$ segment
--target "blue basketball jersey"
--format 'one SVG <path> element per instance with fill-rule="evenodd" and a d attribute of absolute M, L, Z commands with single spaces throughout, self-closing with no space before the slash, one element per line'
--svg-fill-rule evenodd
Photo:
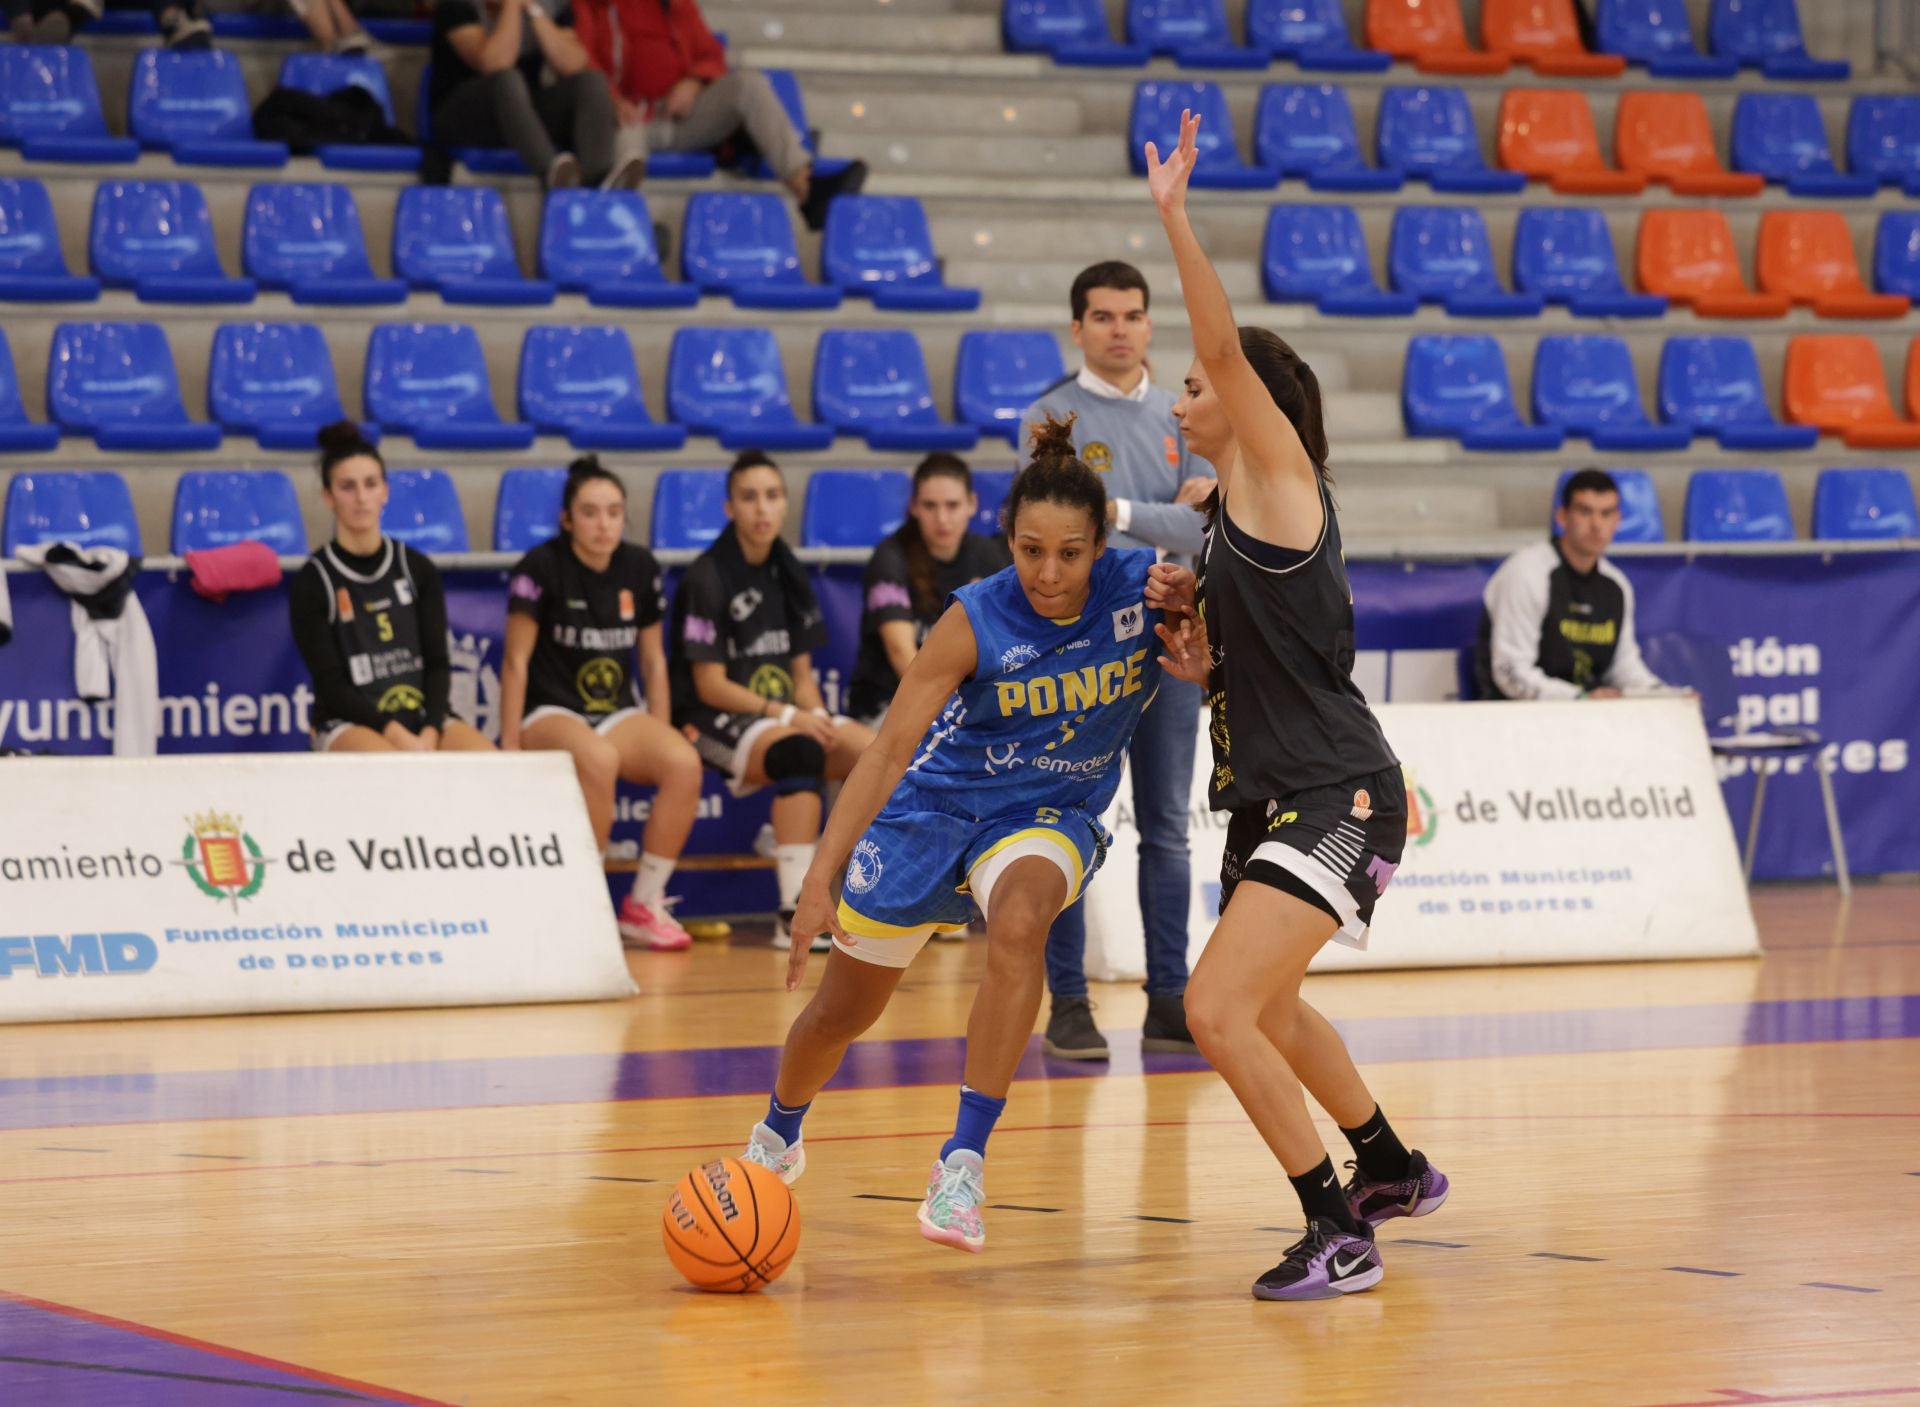
<path fill-rule="evenodd" d="M 1088 602 L 1079 616 L 1064 622 L 1049 620 L 1033 610 L 1012 567 L 961 588 L 950 597 L 965 609 L 979 648 L 976 668 L 930 727 L 905 775 L 893 805 L 987 817 L 1029 806 L 1077 807 L 1096 817 L 1105 810 L 1116 789 L 1126 747 L 1160 680 L 1159 645 L 1143 592 L 1155 555 L 1151 550 L 1109 549 L 1094 565 Z"/>

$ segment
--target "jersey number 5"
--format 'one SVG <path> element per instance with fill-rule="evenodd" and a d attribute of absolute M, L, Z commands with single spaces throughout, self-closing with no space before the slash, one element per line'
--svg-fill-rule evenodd
<path fill-rule="evenodd" d="M 394 637 L 394 632 L 389 613 L 382 611 L 375 614 L 378 638 L 381 643 L 390 643 Z"/>
<path fill-rule="evenodd" d="M 1063 813 L 1060 809 L 1045 806 L 1037 808 L 1036 821 L 1041 824 L 1048 825 L 1056 825 L 1060 822 Z"/>

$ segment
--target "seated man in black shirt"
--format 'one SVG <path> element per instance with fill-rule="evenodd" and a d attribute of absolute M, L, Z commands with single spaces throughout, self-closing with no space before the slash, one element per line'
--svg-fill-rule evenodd
<path fill-rule="evenodd" d="M 1495 699 L 1606 699 L 1667 689 L 1642 660 L 1633 628 L 1634 595 L 1626 576 L 1603 558 L 1620 524 L 1620 495 L 1613 477 L 1598 469 L 1585 469 L 1567 478 L 1554 518 L 1558 536 L 1521 550 L 1502 564 L 1487 584 L 1476 660 L 1480 697 Z"/>
<path fill-rule="evenodd" d="M 312 676 L 315 695 L 313 719 L 314 746 L 317 751 L 382 751 L 491 750 L 492 744 L 475 727 L 450 712 L 451 672 L 446 604 L 439 574 L 428 557 L 381 534 L 381 518 L 389 493 L 383 460 L 352 422 L 339 422 L 320 431 L 323 498 L 337 519 L 333 540 L 317 551 L 291 580 L 289 599 L 294 641 Z"/>
<path fill-rule="evenodd" d="M 461 0 L 439 0 L 435 3 L 429 98 L 431 129 L 439 145 L 511 146 L 548 190 L 598 183 L 607 188 L 633 188 L 644 173 L 644 155 L 632 154 L 615 163 L 616 114 L 610 89 L 574 34 L 568 0 L 482 0 Z M 541 86 L 544 68 L 552 69 L 557 81 Z"/>

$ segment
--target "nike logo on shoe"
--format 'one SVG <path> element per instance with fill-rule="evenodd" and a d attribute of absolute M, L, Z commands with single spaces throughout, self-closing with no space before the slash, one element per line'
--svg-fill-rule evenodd
<path fill-rule="evenodd" d="M 1332 1270 L 1335 1278 L 1345 1278 L 1367 1263 L 1367 1256 L 1362 1254 L 1351 1261 L 1343 1264 L 1336 1255 L 1332 1263 Z"/>

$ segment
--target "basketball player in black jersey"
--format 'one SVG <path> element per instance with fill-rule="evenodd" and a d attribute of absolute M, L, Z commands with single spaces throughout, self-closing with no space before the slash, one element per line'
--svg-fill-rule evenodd
<path fill-rule="evenodd" d="M 450 713 L 451 676 L 446 605 L 439 572 L 426 556 L 381 534 L 381 518 L 389 494 L 384 462 L 356 425 L 343 420 L 319 431 L 322 496 L 336 520 L 332 540 L 313 554 L 290 583 L 289 600 L 294 640 L 314 682 L 313 744 L 318 751 L 388 751 L 491 750 L 492 744 L 474 726 Z"/>
<path fill-rule="evenodd" d="M 726 776 L 731 794 L 742 797 L 770 785 L 776 794 L 772 806 L 779 912 L 774 946 L 790 947 L 789 925 L 820 834 L 824 788 L 829 780 L 843 780 L 874 736 L 871 730 L 826 709 L 811 654 L 827 642 L 823 616 L 805 570 L 780 536 L 789 503 L 783 473 L 763 452 L 746 451 L 728 469 L 726 510 L 730 523 L 688 569 L 674 601 L 673 716 L 710 768 Z M 823 935 L 813 946 L 825 952 L 832 941 Z"/>
<path fill-rule="evenodd" d="M 502 677 L 502 748 L 559 751 L 571 754 L 598 842 L 603 850 L 611 837 L 618 780 L 656 787 L 643 837 L 639 869 L 617 918 L 627 944 L 666 952 L 690 947 L 691 935 L 671 916 L 665 890 L 697 816 L 702 777 L 699 755 L 671 723 L 671 697 L 661 631 L 665 608 L 660 566 L 648 549 L 624 541 L 628 502 L 622 481 L 591 455 L 571 464 L 563 491 L 559 535 L 526 553 L 509 576 L 507 631 Z"/>
<path fill-rule="evenodd" d="M 1184 114 L 1180 144 L 1165 162 L 1147 145 L 1148 182 L 1177 262 L 1197 355 L 1174 413 L 1193 453 L 1218 472 L 1194 617 L 1175 630 L 1162 625 L 1169 669 L 1207 688 L 1213 753 L 1212 807 L 1231 812 L 1222 875 L 1222 915 L 1185 993 L 1188 1023 L 1200 1048 L 1228 1083 L 1296 1188 L 1307 1220 L 1306 1235 L 1252 1287 L 1257 1298 L 1286 1300 L 1328 1298 L 1373 1287 L 1384 1273 L 1371 1227 L 1394 1216 L 1427 1214 L 1447 1196 L 1447 1179 L 1394 1135 L 1334 1028 L 1299 996 L 1310 959 L 1331 936 L 1363 946 L 1368 922 L 1400 859 L 1407 824 L 1402 770 L 1351 674 L 1355 650 L 1351 598 L 1325 466 L 1327 452 L 1318 384 L 1310 368 L 1270 331 L 1237 328 L 1226 295 L 1186 216 L 1185 198 L 1199 122 Z M 1341 1126 L 1355 1151 L 1354 1176 L 1342 1190 L 1307 1109 L 1302 1084 Z M 1173 599 L 1197 589 L 1184 567 L 1155 567 Z"/>

